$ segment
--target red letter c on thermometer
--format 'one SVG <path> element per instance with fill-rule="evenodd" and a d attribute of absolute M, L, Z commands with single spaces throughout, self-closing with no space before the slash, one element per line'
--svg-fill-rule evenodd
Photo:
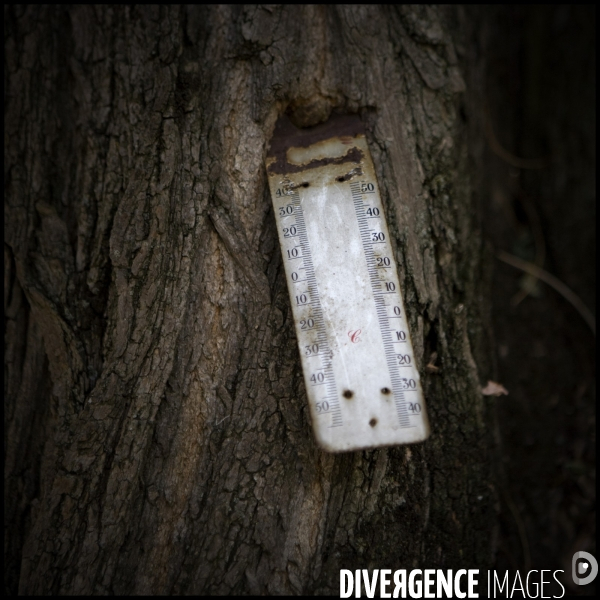
<path fill-rule="evenodd" d="M 349 331 L 348 334 L 352 343 L 357 343 L 361 341 L 359 336 L 360 336 L 362 330 L 360 329 L 359 329 L 355 331 Z"/>

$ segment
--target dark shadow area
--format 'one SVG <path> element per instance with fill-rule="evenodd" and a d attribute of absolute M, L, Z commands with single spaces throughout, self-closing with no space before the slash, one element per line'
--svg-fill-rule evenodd
<path fill-rule="evenodd" d="M 589 310 L 595 313 L 595 112 L 595 9 L 591 7 L 503 7 L 487 21 L 488 80 L 487 84 L 488 194 L 483 211 L 486 233 L 497 251 L 502 250 L 546 270 L 571 289 Z M 494 268 L 493 311 L 499 381 L 510 393 L 497 399 L 505 482 L 502 497 L 500 536 L 496 570 L 563 569 L 566 595 L 594 595 L 596 582 L 582 588 L 573 584 L 570 562 L 575 551 L 584 550 L 596 556 L 595 473 L 595 335 L 575 307 L 552 288 L 520 270 L 497 260 Z"/>

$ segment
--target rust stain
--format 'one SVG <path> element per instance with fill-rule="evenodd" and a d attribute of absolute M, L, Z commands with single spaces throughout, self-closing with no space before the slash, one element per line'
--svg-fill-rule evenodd
<path fill-rule="evenodd" d="M 307 148 L 319 142 L 333 138 L 338 138 L 346 145 L 352 145 L 356 137 L 364 134 L 364 127 L 358 116 L 354 115 L 333 116 L 325 123 L 310 128 L 300 129 L 293 125 L 287 116 L 283 116 L 278 120 L 271 143 L 269 158 L 275 159 L 268 166 L 267 170 L 269 174 L 275 174 L 286 175 L 328 165 L 338 165 L 346 162 L 360 164 L 364 157 L 363 151 L 356 147 L 350 148 L 346 154 L 340 157 L 330 158 L 314 159 L 304 165 L 292 164 L 288 161 L 287 150 L 291 147 Z"/>

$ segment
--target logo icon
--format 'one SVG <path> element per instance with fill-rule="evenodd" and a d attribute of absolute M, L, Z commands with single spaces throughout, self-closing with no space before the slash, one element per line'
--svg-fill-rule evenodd
<path fill-rule="evenodd" d="M 573 554 L 572 565 L 572 575 L 574 583 L 578 585 L 586 585 L 592 582 L 596 577 L 598 573 L 598 564 L 595 558 L 589 553 L 584 551 L 580 551 Z"/>

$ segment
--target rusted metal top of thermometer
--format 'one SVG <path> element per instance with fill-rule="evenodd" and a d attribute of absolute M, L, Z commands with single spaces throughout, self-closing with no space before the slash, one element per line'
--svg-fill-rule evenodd
<path fill-rule="evenodd" d="M 361 121 L 357 116 L 338 116 L 317 127 L 299 130 L 285 117 L 278 121 L 267 161 L 267 170 L 314 432 L 319 445 L 327 451 L 338 452 L 423 441 L 429 434 L 429 425 L 404 308 L 396 266 L 372 161 Z"/>

